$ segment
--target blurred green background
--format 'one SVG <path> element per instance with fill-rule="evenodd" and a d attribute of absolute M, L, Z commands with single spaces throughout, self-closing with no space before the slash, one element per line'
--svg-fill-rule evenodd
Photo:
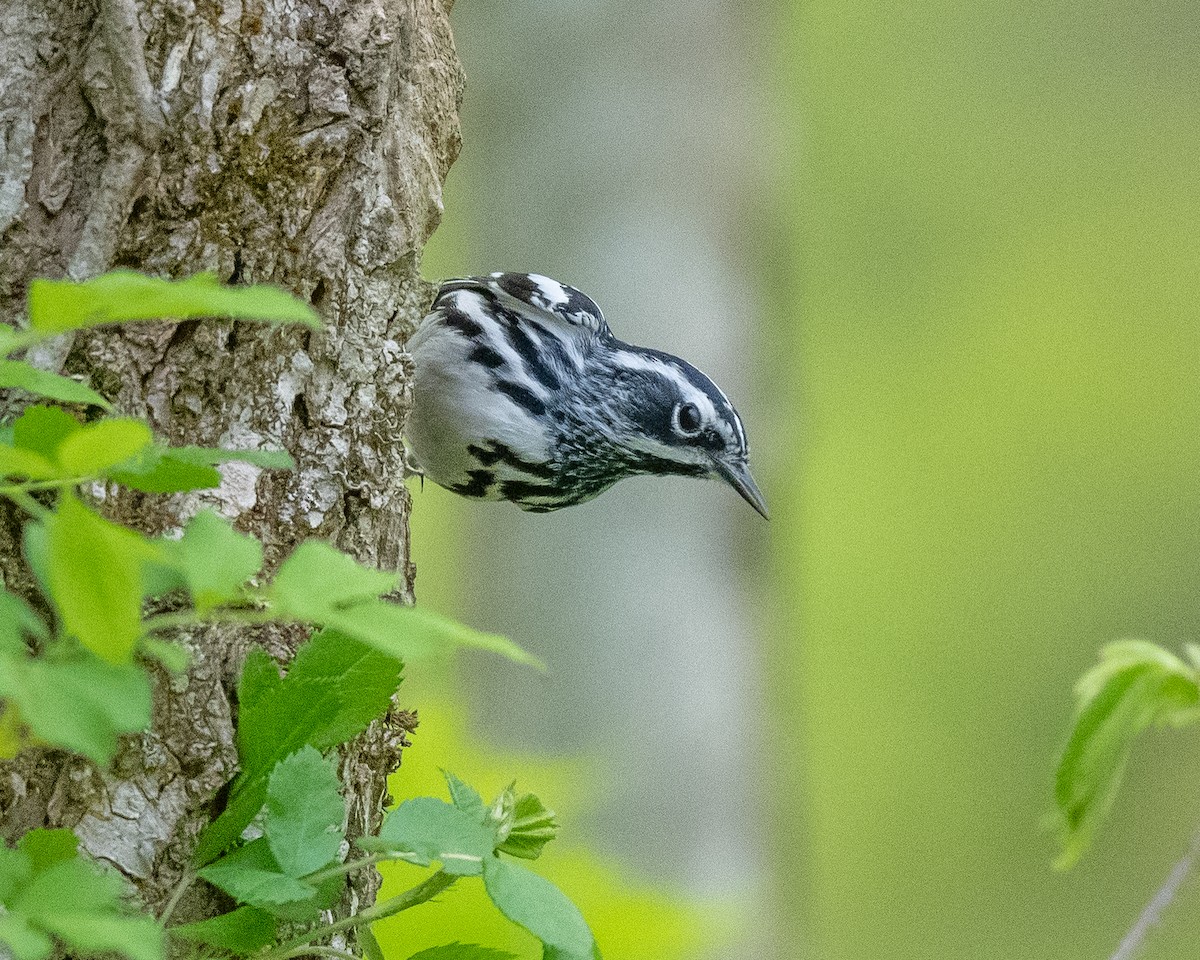
<path fill-rule="evenodd" d="M 549 677 L 469 662 L 450 702 L 412 692 L 432 730 L 429 752 L 465 756 L 565 796 L 568 852 L 553 875 L 585 908 L 610 959 L 741 956 L 827 959 L 1107 957 L 1183 851 L 1200 813 L 1196 735 L 1155 733 L 1140 743 L 1112 818 L 1077 869 L 1053 873 L 1054 839 L 1043 827 L 1076 679 L 1107 640 L 1136 635 L 1174 646 L 1200 637 L 1194 574 L 1200 561 L 1200 329 L 1200 22 L 1193 3 L 784 2 L 515 0 L 502 5 L 460 1 L 453 18 L 468 76 L 463 155 L 446 190 L 446 219 L 425 262 L 427 276 L 533 269 L 579 285 L 601 303 L 618 336 L 682 353 L 718 380 L 742 410 L 773 517 L 769 526 L 715 483 L 626 481 L 595 503 L 546 518 L 415 490 L 414 539 L 419 601 L 513 636 L 551 661 Z M 1200 931 L 1200 890 L 1191 884 L 1149 940 L 1145 958 L 1191 957 Z M 423 748 L 421 732 L 393 790 L 400 797 L 437 788 L 405 773 Z"/>

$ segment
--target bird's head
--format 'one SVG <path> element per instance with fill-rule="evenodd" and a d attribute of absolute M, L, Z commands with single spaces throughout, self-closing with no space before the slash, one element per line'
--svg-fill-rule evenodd
<path fill-rule="evenodd" d="M 768 514 L 765 500 L 750 472 L 748 442 L 741 418 L 730 401 L 709 377 L 682 359 L 668 354 L 615 342 L 612 358 L 621 390 L 627 398 L 625 410 L 634 427 L 624 439 L 639 472 L 717 477 L 730 485 L 765 519 Z"/>

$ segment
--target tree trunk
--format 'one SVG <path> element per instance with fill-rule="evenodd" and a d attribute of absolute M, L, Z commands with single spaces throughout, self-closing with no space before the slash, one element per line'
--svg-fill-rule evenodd
<path fill-rule="evenodd" d="M 321 334 L 212 321 L 100 330 L 41 352 L 39 363 L 83 374 L 123 412 L 148 419 L 157 433 L 175 443 L 290 450 L 299 466 L 293 474 L 227 464 L 219 491 L 166 498 L 107 490 L 106 515 L 154 534 L 170 530 L 208 502 L 265 543 L 269 568 L 307 537 L 324 537 L 369 565 L 402 572 L 406 594 L 412 591 L 400 431 L 411 399 L 403 344 L 430 298 L 418 274 L 420 251 L 439 219 L 441 183 L 459 147 L 457 109 L 463 83 L 448 24 L 448 3 L 424 0 L 0 0 L 0 308 L 6 321 L 19 316 L 27 285 L 35 276 L 86 278 L 116 265 L 174 277 L 208 269 L 229 282 L 275 282 L 311 299 L 329 325 Z M 304 632 L 277 628 L 196 630 L 188 639 L 195 659 L 185 679 L 157 678 L 153 732 L 126 740 L 111 772 L 57 751 L 29 751 L 0 771 L 0 832 L 9 839 L 37 825 L 74 827 L 86 849 L 130 877 L 151 909 L 163 905 L 235 765 L 231 692 L 247 647 L 256 642 L 285 660 Z M 342 766 L 354 834 L 375 826 L 411 715 L 396 713 L 345 751 Z M 0 564 L 10 584 L 20 567 L 12 517 L 0 532 Z M 201 884 L 177 914 L 182 920 L 212 911 Z M 375 883 L 364 877 L 349 893 L 353 907 L 371 901 Z"/>

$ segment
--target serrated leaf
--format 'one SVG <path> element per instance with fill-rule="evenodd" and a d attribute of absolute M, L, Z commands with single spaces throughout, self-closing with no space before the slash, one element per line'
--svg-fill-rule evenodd
<path fill-rule="evenodd" d="M 171 928 L 170 934 L 184 940 L 209 945 L 238 956 L 245 956 L 275 942 L 278 930 L 278 921 L 269 913 L 256 907 L 242 906 L 229 913 L 217 916 L 206 920 Z"/>
<path fill-rule="evenodd" d="M 66 438 L 82 429 L 81 424 L 62 408 L 39 405 L 27 407 L 13 425 L 13 446 L 36 453 L 53 463 L 57 463 L 57 449 Z"/>
<path fill-rule="evenodd" d="M 527 793 L 516 798 L 509 821 L 507 835 L 497 848 L 498 852 L 529 860 L 538 859 L 547 844 L 556 837 L 559 827 L 555 813 L 544 806 L 537 796 Z"/>
<path fill-rule="evenodd" d="M 272 855 L 266 839 L 259 838 L 232 852 L 199 870 L 197 875 L 223 890 L 241 903 L 264 908 L 270 908 L 283 904 L 307 900 L 317 895 L 317 888 L 282 871 Z"/>
<path fill-rule="evenodd" d="M 319 540 L 310 540 L 301 544 L 281 566 L 271 586 L 271 594 L 282 613 L 303 620 L 322 622 L 338 608 L 372 599 L 393 589 L 397 582 L 397 575 L 378 571 L 359 564 L 346 554 Z"/>
<path fill-rule="evenodd" d="M 256 539 L 236 532 L 229 523 L 214 512 L 205 510 L 199 513 L 188 523 L 179 542 L 168 548 L 168 553 L 176 558 L 197 609 L 202 613 L 220 604 L 240 599 L 242 585 L 259 571 L 263 561 L 263 547 Z"/>
<path fill-rule="evenodd" d="M 88 425 L 72 433 L 61 441 L 57 449 L 57 459 L 65 476 L 99 476 L 112 467 L 129 460 L 151 444 L 153 437 L 148 426 L 141 421 L 125 418 L 109 418 Z"/>
<path fill-rule="evenodd" d="M 140 534 L 110 522 L 87 508 L 71 494 L 63 492 L 56 511 L 45 523 L 47 538 L 49 591 L 67 630 L 76 636 L 85 647 L 113 663 L 128 662 L 141 629 L 142 563 L 160 553 Z"/>
<path fill-rule="evenodd" d="M 144 731 L 150 724 L 151 692 L 149 680 L 144 671 L 131 664 L 117 665 L 107 663 L 91 655 L 83 655 L 73 660 L 50 660 L 19 655 L 0 655 L 0 696 L 8 699 L 18 707 L 22 721 L 41 741 L 80 753 L 106 766 L 115 754 L 119 735 Z"/>
<path fill-rule="evenodd" d="M 553 956 L 561 960 L 594 960 L 599 953 L 590 929 L 576 906 L 551 882 L 517 865 L 492 857 L 485 860 L 483 874 L 485 887 L 494 904 L 507 918 L 523 927 L 544 943 L 546 956 Z"/>
<path fill-rule="evenodd" d="M 517 956 L 507 951 L 470 944 L 464 944 L 455 942 L 447 945 L 429 948 L 411 956 L 408 960 L 517 960 Z"/>
<path fill-rule="evenodd" d="M 49 630 L 41 618 L 23 599 L 0 587 L 0 653 L 23 653 L 26 649 L 25 636 L 31 636 L 40 641 L 49 638 Z"/>
<path fill-rule="evenodd" d="M 28 362 L 4 359 L 0 363 L 0 388 L 18 388 L 39 396 L 63 402 L 92 405 L 111 410 L 111 405 L 105 398 L 89 387 L 70 378 L 34 367 Z"/>
<path fill-rule="evenodd" d="M 274 858 L 284 872 L 296 877 L 302 877 L 329 865 L 337 856 L 344 838 L 345 802 L 340 793 L 340 783 L 332 764 L 311 746 L 306 746 L 277 763 L 269 776 L 263 830 Z"/>
<path fill-rule="evenodd" d="M 1073 730 L 1060 762 L 1056 779 L 1056 800 L 1059 811 L 1063 850 L 1056 866 L 1062 869 L 1073 865 L 1089 845 L 1097 825 L 1110 808 L 1123 774 L 1133 741 L 1140 732 L 1151 725 L 1180 724 L 1200 720 L 1200 679 L 1192 667 L 1159 646 L 1139 641 L 1126 641 L 1105 647 L 1099 664 L 1080 680 L 1076 688 L 1079 701 Z"/>
<path fill-rule="evenodd" d="M 100 872 L 79 858 L 59 862 L 36 874 L 8 903 L 9 912 L 24 918 L 30 925 L 52 934 L 80 952 L 119 952 L 134 960 L 161 960 L 163 954 L 162 931 L 151 917 L 127 913 L 121 902 L 123 884 L 119 877 L 107 872 Z"/>
<path fill-rule="evenodd" d="M 321 325 L 319 317 L 309 305 L 280 289 L 264 285 L 233 287 L 221 285 L 214 275 L 205 273 L 177 281 L 149 277 L 135 272 L 117 270 L 81 283 L 37 279 L 31 283 L 28 296 L 30 325 L 33 329 L 53 333 L 110 323 L 208 317 L 224 317 L 276 323 L 298 323 L 317 330 Z"/>
<path fill-rule="evenodd" d="M 401 663 L 335 631 L 325 630 L 301 646 L 284 679 L 280 679 L 277 665 L 259 649 L 248 656 L 239 687 L 239 719 L 237 739 L 243 773 L 236 779 L 228 807 L 202 834 L 195 857 L 198 863 L 206 862 L 231 844 L 262 807 L 266 794 L 266 776 L 278 761 L 306 744 L 325 751 L 354 737 L 385 712 L 400 681 Z"/>
<path fill-rule="evenodd" d="M 251 689 L 239 688 L 241 716 L 238 731 L 239 753 L 246 768 L 267 772 L 282 758 L 307 743 L 323 751 L 345 742 L 364 731 L 371 721 L 385 713 L 400 682 L 402 665 L 398 658 L 389 657 L 335 631 L 327 630 L 317 633 L 299 649 L 283 680 L 270 687 L 256 683 Z"/>
<path fill-rule="evenodd" d="M 492 859 L 495 842 L 493 832 L 469 814 L 437 798 L 422 797 L 406 801 L 387 815 L 377 837 L 361 837 L 356 843 L 363 849 L 413 854 L 427 862 L 437 860 L 447 874 L 476 876 L 483 872 L 483 861 Z"/>
<path fill-rule="evenodd" d="M 482 798 L 476 790 L 449 771 L 443 770 L 443 775 L 446 780 L 452 802 L 456 807 L 479 821 L 483 822 L 485 810 Z"/>

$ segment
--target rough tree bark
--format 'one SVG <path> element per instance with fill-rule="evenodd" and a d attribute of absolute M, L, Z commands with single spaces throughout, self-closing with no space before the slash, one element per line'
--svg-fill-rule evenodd
<path fill-rule="evenodd" d="M 39 362 L 86 376 L 124 412 L 147 418 L 158 433 L 176 443 L 288 449 L 300 465 L 292 475 L 233 464 L 215 493 L 167 498 L 97 490 L 108 516 L 156 534 L 177 526 L 206 501 L 265 542 L 270 565 L 307 537 L 324 537 L 366 563 L 403 572 L 407 593 L 412 583 L 399 434 L 410 400 L 402 345 L 430 297 L 418 274 L 420 251 L 439 219 L 441 184 L 459 146 L 457 111 L 462 84 L 444 0 L 0 0 L 0 315 L 17 318 L 29 280 L 37 276 L 85 278 L 117 265 L 174 277 L 209 269 L 230 282 L 275 282 L 311 299 L 329 325 L 321 335 L 210 321 L 98 331 L 42 353 Z M 125 742 L 111 772 L 58 752 L 32 751 L 0 769 L 0 832 L 8 839 L 38 825 L 73 827 L 87 850 L 128 875 L 152 910 L 163 905 L 235 764 L 232 688 L 245 652 L 255 642 L 285 660 L 302 637 L 296 630 L 221 628 L 191 634 L 195 662 L 184 681 L 157 676 L 153 731 Z M 354 834 L 374 826 L 411 717 L 398 711 L 345 752 L 342 765 Z M 0 522 L 0 566 L 10 584 L 19 574 L 14 516 Z M 212 909 L 200 884 L 177 915 L 184 920 Z M 353 907 L 373 899 L 375 882 L 365 876 L 347 893 Z"/>

